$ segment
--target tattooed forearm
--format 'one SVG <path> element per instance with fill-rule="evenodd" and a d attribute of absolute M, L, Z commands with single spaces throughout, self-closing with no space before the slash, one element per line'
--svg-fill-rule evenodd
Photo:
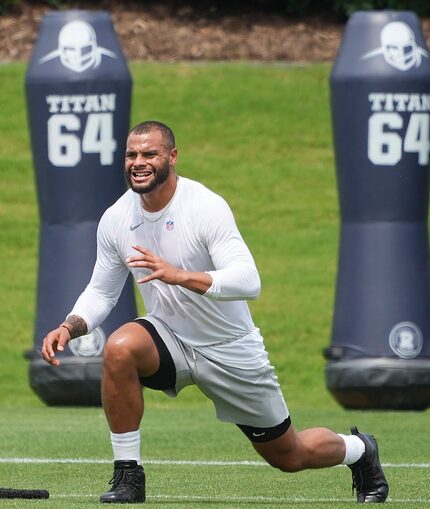
<path fill-rule="evenodd" d="M 70 333 L 72 339 L 79 337 L 86 334 L 88 330 L 86 322 L 80 317 L 76 315 L 71 315 L 62 323 L 69 329 Z"/>

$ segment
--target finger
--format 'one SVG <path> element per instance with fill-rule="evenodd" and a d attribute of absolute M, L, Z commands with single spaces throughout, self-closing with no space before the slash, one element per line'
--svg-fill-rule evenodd
<path fill-rule="evenodd" d="M 132 259 L 126 262 L 129 267 L 137 267 L 146 268 L 150 268 L 152 264 L 148 260 L 136 259 Z"/>
<path fill-rule="evenodd" d="M 51 347 L 50 350 L 51 353 L 49 353 L 47 347 L 49 344 L 45 339 L 42 346 L 41 354 L 43 359 L 48 363 L 54 366 L 59 366 L 60 364 L 59 360 L 55 357 L 55 354 Z"/>
<path fill-rule="evenodd" d="M 44 351 L 46 360 L 48 360 L 51 358 L 55 357 L 55 352 L 53 344 L 54 340 L 56 343 L 56 338 L 52 341 L 48 336 L 44 339 L 43 344 L 42 351 L 43 353 Z"/>
<path fill-rule="evenodd" d="M 130 256 L 126 258 L 126 263 L 131 264 L 129 263 L 133 263 L 151 260 L 153 259 L 153 256 L 152 256 L 148 254 L 143 254 L 139 256 Z"/>
<path fill-rule="evenodd" d="M 47 362 L 51 365 L 55 367 L 61 366 L 60 365 L 60 361 L 56 358 L 55 357 L 53 358 L 48 360 Z"/>
<path fill-rule="evenodd" d="M 132 248 L 137 251 L 143 254 L 147 253 L 148 251 L 147 249 L 141 246 L 135 245 L 133 245 Z"/>
<path fill-rule="evenodd" d="M 141 246 L 134 245 L 131 247 L 145 256 L 145 258 L 152 257 L 150 258 L 155 257 L 155 253 L 148 249 Z"/>
<path fill-rule="evenodd" d="M 57 350 L 62 352 L 65 348 L 70 339 L 70 335 L 68 331 L 66 331 L 65 334 L 61 334 L 60 338 L 57 345 Z"/>
<path fill-rule="evenodd" d="M 45 346 L 45 343 L 42 344 L 41 354 L 42 358 L 49 363 L 50 357 Z"/>
<path fill-rule="evenodd" d="M 158 272 L 153 272 L 153 273 L 143 278 L 136 280 L 137 284 L 143 284 L 159 278 L 159 276 Z"/>
<path fill-rule="evenodd" d="M 142 255 L 141 257 L 132 257 L 127 259 L 126 261 L 129 267 L 134 267 L 147 268 L 151 270 L 155 270 L 162 265 L 159 259 L 155 257 L 151 258 L 150 257 L 146 255 Z"/>
<path fill-rule="evenodd" d="M 139 263 L 145 263 L 145 258 L 143 254 L 142 256 L 138 257 L 130 257 L 126 259 L 126 263 L 129 265 L 134 266 L 138 266 Z"/>

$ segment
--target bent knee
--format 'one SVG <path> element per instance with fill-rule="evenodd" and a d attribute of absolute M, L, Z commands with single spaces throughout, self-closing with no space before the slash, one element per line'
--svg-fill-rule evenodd
<path fill-rule="evenodd" d="M 280 440 L 284 440 L 284 443 L 272 444 L 271 446 L 262 448 L 263 447 L 255 448 L 266 461 L 269 465 L 284 472 L 296 472 L 303 469 L 302 455 L 299 447 L 297 447 L 297 442 L 295 439 L 285 442 L 285 436 Z"/>
<path fill-rule="evenodd" d="M 115 365 L 121 365 L 130 361 L 133 357 L 132 350 L 129 339 L 125 336 L 115 334 L 109 337 L 104 349 L 104 363 L 105 367 L 109 367 Z"/>
<path fill-rule="evenodd" d="M 112 373 L 131 370 L 136 371 L 141 376 L 149 376 L 156 372 L 159 366 L 159 356 L 157 348 L 150 334 L 139 324 L 132 322 L 121 327 L 110 336 L 106 344 L 104 352 L 104 369 Z"/>
<path fill-rule="evenodd" d="M 153 349 L 153 344 L 152 340 L 145 330 L 137 324 L 131 323 L 125 325 L 114 331 L 108 339 L 104 351 L 104 362 L 109 364 L 113 363 L 117 364 L 128 363 L 133 359 L 143 356 L 149 355 Z"/>
<path fill-rule="evenodd" d="M 269 465 L 284 472 L 296 472 L 303 469 L 302 453 L 301 442 L 298 435 L 295 431 L 292 425 L 290 425 L 285 433 L 271 441 L 258 443 L 254 442 L 253 445 L 257 451 L 266 461 Z"/>

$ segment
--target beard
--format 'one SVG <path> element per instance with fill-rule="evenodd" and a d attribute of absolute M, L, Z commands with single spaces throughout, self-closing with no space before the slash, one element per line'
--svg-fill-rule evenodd
<path fill-rule="evenodd" d="M 146 184 L 138 184 L 134 183 L 131 176 L 131 172 L 127 171 L 125 172 L 127 182 L 130 188 L 135 192 L 139 194 L 146 194 L 152 191 L 157 187 L 162 184 L 167 180 L 170 173 L 170 166 L 168 160 L 167 162 L 155 170 L 154 177 L 150 183 Z"/>

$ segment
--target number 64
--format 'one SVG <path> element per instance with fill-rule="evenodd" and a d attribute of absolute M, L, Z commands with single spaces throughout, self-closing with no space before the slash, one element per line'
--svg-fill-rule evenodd
<path fill-rule="evenodd" d="M 397 164 L 402 158 L 402 147 L 405 152 L 414 153 L 418 153 L 418 165 L 427 165 L 429 161 L 429 151 L 430 147 L 429 134 L 429 113 L 412 113 L 406 131 L 404 142 L 399 134 L 392 131 L 402 129 L 403 125 L 403 117 L 398 113 L 385 113 L 375 113 L 369 117 L 368 142 L 368 157 L 370 161 L 376 165 L 387 165 L 391 166 Z M 386 131 L 387 127 L 390 131 Z"/>
<path fill-rule="evenodd" d="M 75 133 L 81 129 L 81 122 L 79 116 L 72 114 L 57 114 L 50 117 L 47 124 L 48 132 L 48 159 L 54 166 L 67 167 L 75 167 L 80 161 L 83 153 L 98 153 L 100 157 L 100 165 L 111 165 L 113 162 L 113 156 L 116 149 L 116 142 L 113 136 L 113 117 L 112 113 L 91 113 L 88 115 L 81 144 L 80 137 Z"/>

